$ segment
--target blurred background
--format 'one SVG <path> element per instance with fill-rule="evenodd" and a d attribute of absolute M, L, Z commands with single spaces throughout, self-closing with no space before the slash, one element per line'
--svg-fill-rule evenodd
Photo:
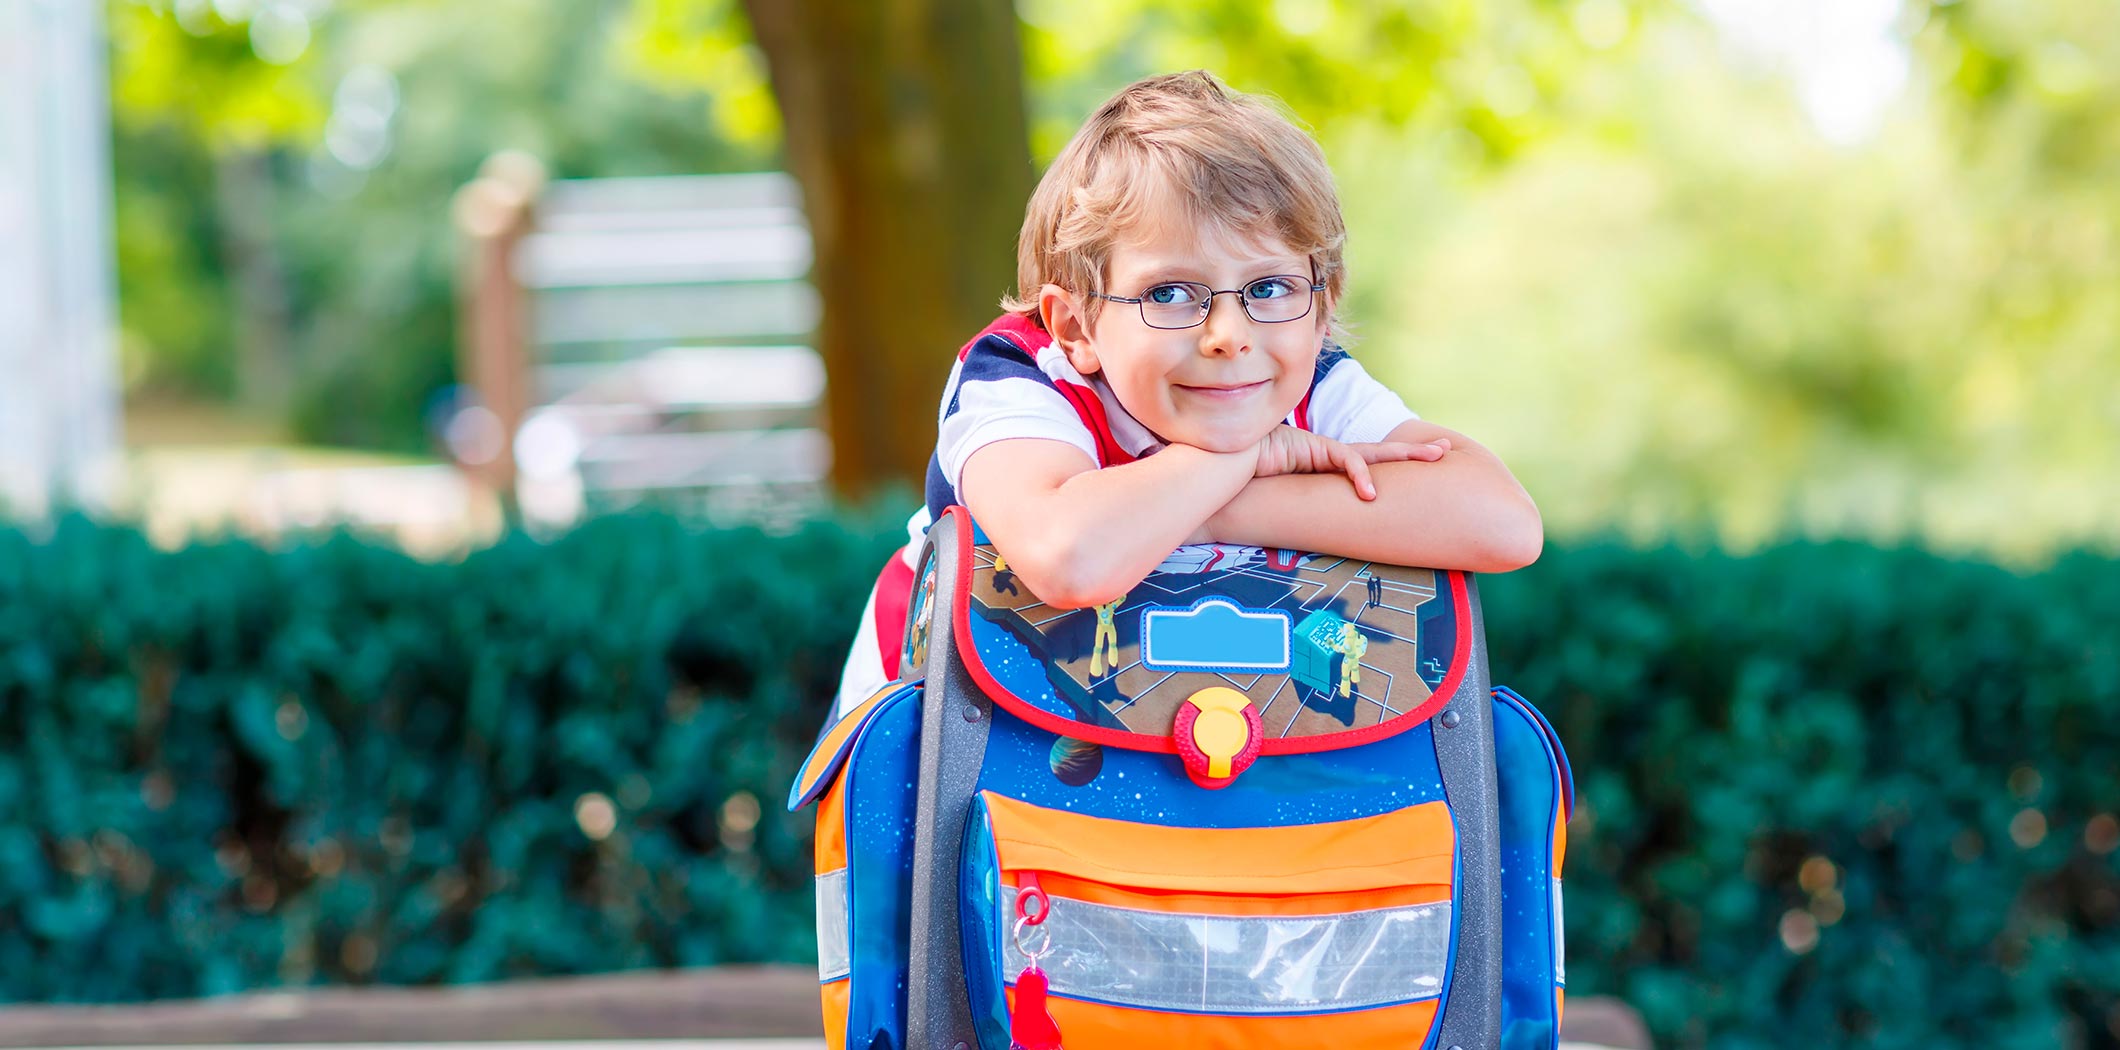
<path fill-rule="evenodd" d="M 1570 854 L 1570 990 L 1621 996 L 1671 1045 L 2120 1046 L 2120 386 L 2120 8 L 2104 0 L 904 0 L 886 5 L 758 0 L 0 0 L 0 743 L 0 1000 L 121 1002 L 320 985 L 410 985 L 806 958 L 808 814 L 778 814 L 874 572 L 913 501 L 951 351 L 991 318 L 1013 279 L 1013 238 L 1036 173 L 1098 102 L 1139 75 L 1198 67 L 1280 100 L 1317 135 L 1337 173 L 1348 224 L 1354 352 L 1419 412 L 1495 448 L 1540 503 L 1552 541 L 1541 565 L 1487 585 L 1496 668 L 1558 721 L 1584 789 Z"/>

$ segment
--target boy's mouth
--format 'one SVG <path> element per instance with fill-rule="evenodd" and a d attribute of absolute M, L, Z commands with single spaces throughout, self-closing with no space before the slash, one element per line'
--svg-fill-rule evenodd
<path fill-rule="evenodd" d="M 1268 385 L 1268 379 L 1248 384 L 1234 385 L 1197 385 L 1175 384 L 1179 389 L 1191 394 L 1216 400 L 1237 400 L 1263 389 Z"/>

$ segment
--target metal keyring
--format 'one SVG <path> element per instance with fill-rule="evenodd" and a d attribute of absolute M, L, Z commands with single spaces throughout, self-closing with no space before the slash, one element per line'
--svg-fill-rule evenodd
<path fill-rule="evenodd" d="M 1051 928 L 1040 925 L 1036 927 L 1043 936 L 1035 950 L 1029 947 L 1025 942 L 1025 930 L 1032 925 L 1027 918 L 1019 918 L 1014 925 L 1013 939 L 1017 948 L 1023 953 L 1030 964 L 1035 965 L 1038 959 L 1050 953 Z"/>

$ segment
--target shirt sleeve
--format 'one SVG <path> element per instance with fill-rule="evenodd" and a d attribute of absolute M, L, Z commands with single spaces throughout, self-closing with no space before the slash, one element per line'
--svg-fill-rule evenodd
<path fill-rule="evenodd" d="M 989 337 L 976 344 L 954 370 L 938 423 L 937 462 L 952 489 L 961 491 L 963 464 L 980 448 L 998 441 L 1020 438 L 1039 438 L 1064 442 L 1081 450 L 1094 464 L 1098 456 L 1095 438 L 1070 404 L 1028 354 L 1002 337 Z"/>
<path fill-rule="evenodd" d="M 1308 419 L 1312 432 L 1346 443 L 1380 442 L 1401 423 L 1419 418 L 1396 393 L 1370 376 L 1359 362 L 1338 347 L 1328 346 L 1320 355 L 1310 395 Z"/>

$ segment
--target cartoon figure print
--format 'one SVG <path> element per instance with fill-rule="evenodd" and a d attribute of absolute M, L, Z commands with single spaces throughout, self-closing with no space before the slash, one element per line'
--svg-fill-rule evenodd
<path fill-rule="evenodd" d="M 1340 635 L 1333 649 L 1344 656 L 1339 677 L 1338 694 L 1342 697 L 1348 697 L 1359 684 L 1360 661 L 1365 654 L 1369 643 L 1353 622 L 1343 622 Z"/>
<path fill-rule="evenodd" d="M 996 593 L 1006 593 L 1012 596 L 1019 594 L 1015 573 L 1006 565 L 1004 556 L 996 549 L 993 556 L 993 571 L 992 584 Z"/>
<path fill-rule="evenodd" d="M 1094 607 L 1097 617 L 1097 622 L 1091 648 L 1090 674 L 1094 677 L 1104 675 L 1108 670 L 1116 672 L 1119 665 L 1119 646 L 1114 617 L 1118 608 L 1124 600 L 1124 595 L 1117 599 Z M 1110 653 L 1108 662 L 1105 656 L 1107 645 Z"/>
<path fill-rule="evenodd" d="M 906 637 L 903 658 L 906 666 L 916 670 L 925 666 L 936 583 L 933 558 L 923 566 L 917 605 L 912 615 Z"/>

